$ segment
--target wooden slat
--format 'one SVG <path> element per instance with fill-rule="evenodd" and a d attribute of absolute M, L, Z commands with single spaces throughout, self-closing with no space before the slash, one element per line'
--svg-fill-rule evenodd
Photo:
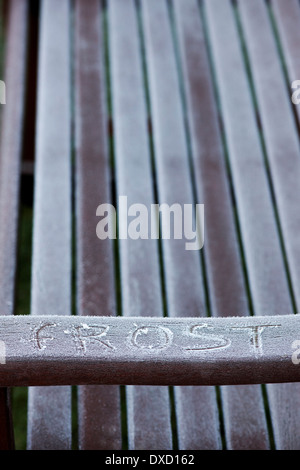
<path fill-rule="evenodd" d="M 5 35 L 5 22 L 6 24 L 5 16 L 5 6 L 3 0 L 0 0 L 0 68 L 1 80 L 4 80 L 4 61 Z M 1 120 L 2 108 L 4 107 L 2 106 L 0 108 L 0 120 Z M 0 125 L 1 125 L 1 121 L 0 121 Z M 2 95 L 1 98 L 3 99 Z M 2 100 L 1 103 L 2 104 Z"/>
<path fill-rule="evenodd" d="M 27 315 L 3 317 L 0 323 L 0 386 L 20 385 L 113 384 L 146 385 L 222 385 L 300 381 L 299 315 L 291 315 L 213 318 L 106 317 L 55 316 L 49 317 Z M 57 400 L 56 406 L 61 411 L 62 403 Z"/>
<path fill-rule="evenodd" d="M 300 176 L 300 153 L 299 138 L 281 65 L 265 3 L 254 1 L 250 4 L 246 2 L 239 2 L 240 12 L 246 40 L 261 120 L 265 143 L 284 242 L 296 304 L 300 306 L 300 270 L 299 266 L 300 254 L 299 238 L 297 234 L 300 228 L 299 202 L 300 198 L 299 180 Z M 299 413 L 300 401 L 300 384 L 292 386 L 286 385 L 278 387 L 269 387 L 268 391 L 271 401 L 276 403 L 273 424 L 275 440 L 278 449 L 300 449 Z M 282 400 L 286 401 L 285 409 L 282 409 Z"/>
<path fill-rule="evenodd" d="M 200 11 L 196 0 L 176 0 L 174 4 L 183 71 L 183 79 L 185 88 L 188 117 L 192 148 L 196 187 L 199 201 L 203 201 L 205 208 L 206 241 L 203 250 L 205 256 L 211 304 L 211 312 L 213 316 L 245 315 L 249 314 L 249 310 L 234 221 L 233 212 L 222 144 L 211 74 L 209 66 L 203 29 L 200 19 Z M 269 445 L 265 415 L 260 387 L 222 387 L 221 391 L 226 443 L 226 449 L 266 449 Z"/>
<path fill-rule="evenodd" d="M 144 88 L 138 31 L 137 14 L 132 0 L 110 0 L 109 7 L 110 60 L 111 66 L 114 134 L 116 171 L 116 199 L 117 205 L 120 196 L 127 196 L 128 207 L 134 204 L 142 204 L 149 209 L 154 200 L 148 130 L 147 126 L 146 97 Z M 129 239 L 119 241 L 122 300 L 122 312 L 124 316 L 147 316 L 154 313 L 162 317 L 163 312 L 157 240 Z M 126 387 L 127 401 L 128 437 L 130 449 L 172 449 L 172 441 L 170 407 L 168 388 L 148 387 Z"/>
<path fill-rule="evenodd" d="M 3 78 L 6 85 L 6 104 L 1 106 L 1 121 L 0 178 L 0 276 L 0 302 L 2 315 L 12 315 L 14 311 L 15 279 L 16 269 L 19 202 L 19 181 L 22 139 L 24 104 L 25 62 L 26 53 L 27 13 L 27 3 L 22 0 L 12 0 L 9 5 L 9 11 L 7 27 L 6 50 L 6 57 L 4 65 L 5 74 Z M 9 390 L 1 389 L 1 399 L 0 403 L 1 413 L 0 445 L 1 449 L 9 449 L 13 447 L 13 432 L 9 406 Z"/>
<path fill-rule="evenodd" d="M 76 72 L 75 84 L 76 104 L 76 180 L 77 288 L 78 315 L 94 315 L 101 310 L 108 315 L 116 315 L 113 246 L 110 240 L 97 240 L 95 229 L 97 224 L 96 209 L 99 204 L 111 202 L 110 191 L 109 159 L 107 137 L 107 116 L 105 102 L 104 46 L 102 42 L 102 16 L 99 2 L 95 0 L 88 1 L 79 0 L 75 1 L 75 50 Z M 79 435 L 79 449 L 120 449 L 122 441 L 121 436 L 121 419 L 119 387 L 94 387 L 79 387 L 78 393 Z"/>
<path fill-rule="evenodd" d="M 271 3 L 273 14 L 276 21 L 276 26 L 278 29 L 280 41 L 289 82 L 287 85 L 291 96 L 295 90 L 290 87 L 295 80 L 299 80 L 300 74 L 300 58 L 299 54 L 300 32 L 300 8 L 298 0 L 290 0 L 287 2 L 283 2 L 279 0 L 272 0 Z M 300 121 L 300 106 L 296 104 L 295 108 L 299 123 Z"/>
<path fill-rule="evenodd" d="M 194 203 L 183 114 L 174 49 L 166 1 L 141 1 L 145 34 L 145 45 L 147 66 L 149 73 L 150 98 L 153 128 L 154 150 L 157 174 L 157 183 L 159 203 L 167 203 L 170 207 L 174 202 L 181 205 Z M 169 313 L 175 317 L 188 315 L 197 317 L 205 315 L 205 304 L 199 251 L 185 251 L 185 239 L 180 240 L 162 240 L 167 305 Z M 181 449 L 217 449 L 222 446 L 219 432 L 219 420 L 215 390 L 211 388 L 201 388 L 184 387 L 175 389 L 175 394 L 178 440 Z"/>
<path fill-rule="evenodd" d="M 261 145 L 244 64 L 242 60 L 241 49 L 230 1 L 220 3 L 213 0 L 205 3 L 217 83 L 217 90 L 220 96 L 226 139 L 236 198 L 239 219 L 251 294 L 255 314 L 260 315 L 276 314 L 281 312 L 292 313 L 293 311 L 274 214 Z M 288 385 L 280 387 L 268 387 L 271 410 L 274 414 L 273 427 L 277 447 L 293 447 L 297 441 L 297 420 L 291 414 L 297 400 L 297 385 L 294 394 Z M 285 410 L 281 409 L 283 396 L 285 401 Z M 270 54 L 265 51 L 266 57 Z"/>
<path fill-rule="evenodd" d="M 35 186 L 32 283 L 32 297 L 31 314 L 49 316 L 54 314 L 69 315 L 71 310 L 71 159 L 70 66 L 70 10 L 69 1 L 43 0 L 41 6 L 38 76 L 38 97 Z M 71 447 L 71 388 L 47 388 L 37 387 L 29 390 L 28 414 L 28 449 L 66 449 Z"/>
<path fill-rule="evenodd" d="M 17 0 L 10 3 L 6 53 L 5 70 L 6 96 L 6 103 L 3 107 L 2 114 L 0 167 L 0 215 L 1 219 L 0 242 L 0 270 L 1 274 L 0 293 L 0 303 L 2 307 L 1 315 L 12 315 L 14 310 L 14 295 L 16 264 L 16 252 L 18 225 L 19 199 L 19 178 L 22 143 L 22 138 L 24 103 L 24 86 L 27 24 L 26 26 L 27 7 L 26 2 L 21 0 Z"/>
<path fill-rule="evenodd" d="M 263 154 L 255 119 L 255 115 L 245 68 L 242 61 L 241 48 L 231 9 L 227 0 L 223 1 L 219 11 L 215 1 L 205 3 L 212 50 L 217 83 L 217 88 L 220 98 L 230 165 L 237 205 L 240 226 L 250 287 L 252 295 L 255 314 L 274 314 L 284 311 L 292 314 L 292 309 L 275 220 L 271 196 L 269 188 Z M 227 22 L 223 22 L 221 15 L 225 15 Z M 264 271 L 268 265 L 268 276 Z"/>
<path fill-rule="evenodd" d="M 239 2 L 241 17 L 244 30 L 258 103 L 267 154 L 284 241 L 297 307 L 300 305 L 300 291 L 299 287 L 300 277 L 300 246 L 297 234 L 300 227 L 300 216 L 299 211 L 300 189 L 298 182 L 300 177 L 300 150 L 298 133 L 292 110 L 292 105 L 283 73 L 268 14 L 264 3 L 255 0 L 251 5 L 246 2 Z M 258 23 L 260 27 L 257 35 Z"/>

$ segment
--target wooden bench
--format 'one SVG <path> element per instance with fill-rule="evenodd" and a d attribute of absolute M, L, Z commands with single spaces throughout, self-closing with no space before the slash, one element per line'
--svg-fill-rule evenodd
<path fill-rule="evenodd" d="M 1 106 L 0 200 L 0 315 L 0 444 L 3 449 L 14 448 L 13 427 L 10 398 L 12 387 L 28 386 L 27 449 L 182 449 L 300 449 L 300 367 L 296 349 L 300 336 L 298 309 L 300 302 L 300 185 L 299 108 L 291 102 L 291 83 L 300 77 L 299 53 L 300 35 L 300 7 L 297 0 L 202 0 L 88 0 L 43 0 L 39 1 L 8 0 L 5 6 L 5 62 L 3 76 L 7 89 L 6 104 Z M 203 250 L 185 250 L 185 240 L 98 240 L 96 207 L 103 203 L 117 204 L 121 195 L 128 197 L 128 204 L 205 204 L 205 240 Z M 33 250 L 31 278 L 31 310 L 29 316 L 14 316 L 22 158 L 27 162 L 31 140 L 35 137 Z M 72 443 L 72 387 L 77 386 L 78 442 Z M 29 47 L 38 24 L 36 86 L 34 82 L 34 49 Z M 26 102 L 29 91 L 38 105 L 33 117 L 32 103 Z"/>

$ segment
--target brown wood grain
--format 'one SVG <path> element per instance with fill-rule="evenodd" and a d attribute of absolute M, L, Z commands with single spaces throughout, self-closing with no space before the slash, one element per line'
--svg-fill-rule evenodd
<path fill-rule="evenodd" d="M 7 11 L 5 62 L 4 66 L 5 74 L 4 79 L 6 86 L 6 104 L 1 107 L 0 170 L 0 277 L 0 302 L 2 315 L 13 315 L 15 306 L 15 285 L 17 250 L 19 207 L 20 170 L 23 138 L 24 114 L 25 75 L 26 65 L 27 33 L 27 23 L 28 9 L 26 0 L 13 0 L 6 5 Z M 10 390 L 0 389 L 0 411 L 1 415 L 0 444 L 1 450 L 14 448 L 12 419 L 10 405 Z"/>
<path fill-rule="evenodd" d="M 71 153 L 71 75 L 70 52 L 70 23 L 71 13 L 69 1 L 46 0 L 41 3 L 39 38 L 37 119 L 36 134 L 36 150 L 34 204 L 33 250 L 31 296 L 31 315 L 35 316 L 39 310 L 40 315 L 50 316 L 54 314 L 70 315 L 71 311 Z M 29 449 L 69 449 L 71 445 L 71 387 L 53 387 L 49 390 L 38 387 L 29 389 L 27 442 Z"/>
<path fill-rule="evenodd" d="M 287 194 L 293 186 L 292 180 L 299 169 L 295 134 L 289 143 L 285 140 L 287 135 L 291 135 L 291 112 L 288 108 L 275 43 L 264 2 L 238 2 L 238 11 L 253 80 L 253 93 L 256 98 L 255 103 L 252 95 L 235 12 L 232 3 L 226 0 L 222 4 L 213 0 L 204 2 L 212 54 L 212 61 L 216 78 L 216 92 L 220 99 L 229 164 L 231 172 L 241 235 L 241 242 L 245 258 L 245 264 L 254 315 L 272 315 L 283 312 L 290 313 L 294 311 L 279 233 L 279 227 L 283 228 L 288 218 L 292 219 L 293 205 L 298 196 L 294 195 L 293 203 L 288 207 Z M 272 387 L 267 387 L 269 404 L 276 444 L 280 448 L 298 448 L 300 440 L 298 421 L 295 413 L 286 410 L 298 409 L 299 386 L 295 384 Z M 284 241 L 286 250 L 294 246 L 293 265 L 297 264 L 296 230 L 285 230 Z M 274 203 L 279 210 L 279 225 L 276 220 Z M 275 81 L 270 94 L 269 80 Z M 262 135 L 259 128 L 258 116 L 262 125 Z M 271 185 L 275 191 L 275 200 L 272 196 Z M 298 214 L 291 223 L 297 224 Z M 282 119 L 281 114 L 287 115 L 286 122 Z M 282 407 L 283 399 L 285 403 L 285 412 Z M 277 185 L 280 178 L 281 190 Z M 286 204 L 284 211 L 279 208 Z M 282 108 L 278 103 L 282 100 Z"/>
<path fill-rule="evenodd" d="M 76 260 L 77 311 L 79 315 L 92 315 L 101 309 L 108 315 L 116 315 L 113 243 L 110 239 L 99 241 L 96 235 L 95 228 L 97 224 L 96 209 L 99 204 L 111 202 L 110 185 L 110 174 L 106 101 L 104 45 L 103 40 L 103 12 L 98 1 L 76 0 L 75 5 L 74 35 L 75 39 L 74 57 L 75 65 L 75 95 L 76 99 L 75 112 L 76 148 Z M 79 427 L 78 432 L 80 449 L 121 449 L 121 417 L 119 387 L 94 387 L 80 387 L 78 391 L 78 405 Z"/>
<path fill-rule="evenodd" d="M 299 181 L 300 175 L 300 151 L 299 138 L 296 121 L 293 112 L 291 99 L 287 92 L 284 72 L 266 3 L 255 0 L 248 2 L 238 0 L 238 5 L 240 13 L 241 23 L 244 33 L 248 56 L 262 129 L 266 155 L 274 197 L 274 203 L 278 216 L 278 222 L 281 232 L 287 267 L 291 283 L 291 290 L 282 283 L 282 287 L 275 289 L 275 282 L 279 279 L 277 270 L 266 300 L 270 310 L 276 312 L 272 308 L 270 297 L 279 296 L 277 308 L 282 296 L 282 300 L 292 292 L 295 300 L 294 309 L 298 309 L 300 304 L 300 293 L 299 289 L 300 273 L 299 265 L 300 253 L 300 247 L 298 234 L 300 227 L 299 203 L 300 193 Z M 300 449 L 300 430 L 298 425 L 300 417 L 300 384 L 288 385 L 267 387 L 270 405 L 273 409 L 273 427 L 276 444 L 278 449 Z M 268 279 L 272 280 L 270 260 L 268 266 Z M 286 311 L 290 310 L 286 302 Z M 269 244 L 264 243 L 265 250 Z M 281 407 L 284 400 L 285 408 Z"/>
<path fill-rule="evenodd" d="M 158 199 L 158 203 L 177 204 L 191 204 L 194 209 L 194 204 L 203 202 L 195 200 L 185 125 L 185 119 L 170 18 L 167 1 L 149 1 L 141 0 L 141 12 L 145 46 L 145 54 L 149 88 L 149 96 L 153 134 L 153 145 Z M 167 314 L 173 317 L 193 316 L 198 317 L 207 315 L 202 267 L 199 250 L 186 251 L 185 246 L 186 239 L 161 240 Z M 200 388 L 192 390 L 185 387 L 175 389 L 174 393 L 179 441 L 185 449 L 196 445 L 196 449 L 220 449 L 221 445 L 216 390 L 212 388 Z M 193 421 L 197 423 L 197 434 L 198 438 L 196 443 L 192 432 L 186 433 L 183 429 L 188 428 Z M 192 405 L 195 401 L 199 404 L 195 409 Z M 182 440 L 180 437 L 182 429 Z"/>
<path fill-rule="evenodd" d="M 226 165 L 226 158 L 223 146 L 217 106 L 217 98 L 214 92 L 207 45 L 198 2 L 194 0 L 174 0 L 174 6 L 182 70 L 183 85 L 185 93 L 195 179 L 198 200 L 205 204 L 205 245 L 203 249 L 210 300 L 210 308 L 212 316 L 229 316 L 234 312 L 241 316 L 249 315 L 249 307 L 234 217 L 234 211 Z M 257 386 L 221 387 L 222 409 L 227 449 L 269 449 L 268 433 L 261 389 L 258 385 Z M 195 429 L 195 439 L 199 439 L 198 434 Z"/>
<path fill-rule="evenodd" d="M 147 125 L 146 92 L 144 83 L 140 40 L 139 36 L 138 17 L 134 2 L 130 0 L 109 0 L 110 57 L 113 110 L 115 163 L 116 167 L 116 198 L 126 194 L 128 205 L 139 203 L 148 208 L 154 203 L 154 183 L 151 165 L 150 138 Z M 153 315 L 163 317 L 162 291 L 160 275 L 158 240 L 128 240 L 119 240 L 122 311 L 123 316 L 144 316 Z M 129 449 L 172 449 L 171 412 L 168 388 L 146 387 L 127 387 L 126 392 L 128 433 Z"/>

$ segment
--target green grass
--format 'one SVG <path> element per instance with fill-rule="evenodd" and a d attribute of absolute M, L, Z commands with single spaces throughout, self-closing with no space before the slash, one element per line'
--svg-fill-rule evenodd
<path fill-rule="evenodd" d="M 27 420 L 27 412 L 26 414 L 27 406 L 27 393 L 28 389 L 23 387 L 17 387 L 12 390 L 12 407 L 14 427 L 15 441 L 15 446 L 16 450 L 26 450 Z"/>
<path fill-rule="evenodd" d="M 33 212 L 30 206 L 22 204 L 20 212 L 19 235 L 18 269 L 16 284 L 16 292 L 15 315 L 27 315 L 30 311 L 30 296 L 31 274 L 31 256 L 32 234 L 32 222 Z M 12 388 L 12 407 L 15 438 L 15 445 L 17 450 L 26 450 L 27 407 L 27 388 L 20 387 Z"/>
<path fill-rule="evenodd" d="M 30 313 L 30 297 L 31 275 L 31 260 L 32 252 L 31 248 L 32 242 L 32 227 L 33 211 L 31 207 L 22 204 L 21 207 L 19 229 L 19 242 L 18 265 L 18 269 L 16 285 L 16 292 L 15 315 L 25 315 Z"/>

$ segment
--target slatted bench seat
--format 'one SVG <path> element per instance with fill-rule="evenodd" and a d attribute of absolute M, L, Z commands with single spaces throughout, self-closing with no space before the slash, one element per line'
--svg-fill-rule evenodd
<path fill-rule="evenodd" d="M 15 387 L 28 387 L 27 449 L 226 449 L 300 449 L 300 334 L 298 310 L 300 302 L 300 185 L 299 108 L 291 101 L 291 83 L 300 78 L 298 51 L 300 24 L 300 6 L 297 0 L 105 0 L 5 0 L 1 3 L 4 43 L 3 79 L 6 86 L 6 105 L 1 105 L 0 204 L 0 399 L 0 448 L 15 448 L 11 400 Z M 186 250 L 186 239 L 99 239 L 96 232 L 99 204 L 117 205 L 123 195 L 129 204 L 205 205 L 205 238 L 202 250 Z M 15 302 L 18 261 L 18 233 L 22 171 L 34 156 L 34 186 L 30 316 L 17 316 Z M 78 426 L 78 440 L 73 438 L 74 407 Z"/>

